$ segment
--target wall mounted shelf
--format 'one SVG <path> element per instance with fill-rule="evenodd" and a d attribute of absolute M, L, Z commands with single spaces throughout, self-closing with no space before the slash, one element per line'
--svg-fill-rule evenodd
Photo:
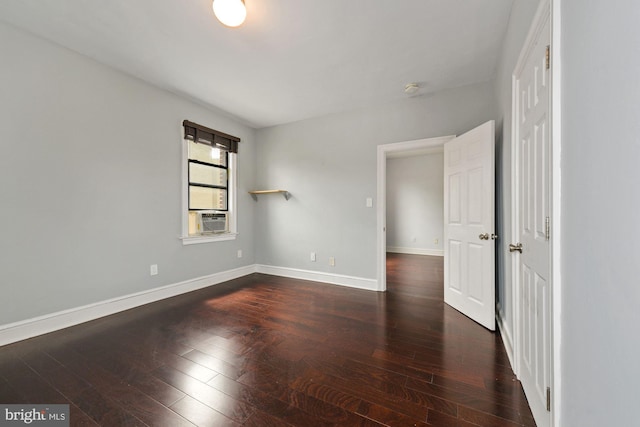
<path fill-rule="evenodd" d="M 279 194 L 277 193 L 283 194 L 284 198 L 288 201 L 291 196 L 291 194 L 286 190 L 255 190 L 253 191 L 249 191 L 249 195 L 250 193 L 252 197 L 256 202 L 258 199 L 257 195 L 272 194 Z"/>

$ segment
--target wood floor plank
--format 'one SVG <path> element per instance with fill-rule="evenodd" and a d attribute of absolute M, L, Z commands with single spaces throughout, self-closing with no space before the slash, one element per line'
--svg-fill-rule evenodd
<path fill-rule="evenodd" d="M 262 411 L 257 410 L 244 424 L 244 427 L 296 427 L 281 419 L 270 414 Z"/>
<path fill-rule="evenodd" d="M 54 352 L 55 357 L 59 357 L 59 361 L 63 360 L 67 366 L 72 365 L 75 372 L 88 382 L 92 384 L 92 388 L 81 394 L 78 398 L 86 408 L 86 399 L 97 394 L 108 396 L 109 401 L 119 409 L 123 410 L 143 423 L 152 426 L 161 423 L 174 426 L 191 426 L 193 425 L 156 400 L 130 385 L 125 379 L 116 376 L 100 365 L 105 362 L 88 360 L 72 350 Z M 79 407 L 84 410 L 83 406 L 78 402 Z M 106 413 L 111 415 L 113 410 Z"/>
<path fill-rule="evenodd" d="M 308 395 L 329 403 L 349 411 L 356 413 L 361 403 L 361 399 L 353 395 L 343 392 L 325 384 L 319 383 L 311 378 L 311 379 L 301 377 L 291 384 L 292 389 L 298 390 Z"/>
<path fill-rule="evenodd" d="M 469 393 L 468 390 L 463 391 L 423 382 L 414 379 L 410 379 L 407 387 L 421 392 L 430 396 L 434 396 L 466 406 L 487 413 L 516 422 L 520 422 L 520 413 L 518 409 L 513 407 L 498 403 L 495 399 L 491 399 L 488 393 L 483 394 Z"/>
<path fill-rule="evenodd" d="M 92 385 L 53 359 L 47 354 L 42 353 L 36 354 L 33 353 L 23 360 L 30 368 L 36 372 L 46 381 L 61 394 L 72 401 L 76 397 L 85 390 L 91 387 Z"/>
<path fill-rule="evenodd" d="M 32 339 L 0 348 L 0 400 L 4 403 L 69 403 L 73 425 L 226 426 L 284 427 L 311 426 L 427 426 L 488 427 L 535 426 L 520 384 L 514 377 L 499 332 L 488 331 L 443 303 L 443 265 L 441 257 L 387 254 L 387 293 L 379 293 L 261 274 L 254 274 Z"/>
<path fill-rule="evenodd" d="M 421 427 L 426 425 L 426 410 L 424 418 L 417 419 L 389 409 L 385 407 L 368 402 L 363 401 L 358 409 L 358 413 L 365 417 L 388 426 L 396 427 L 410 426 Z"/>
<path fill-rule="evenodd" d="M 142 373 L 130 379 L 130 384 L 145 394 L 162 404 L 168 407 L 184 397 L 186 394 L 165 383 L 150 374 Z"/>
<path fill-rule="evenodd" d="M 284 384 L 279 383 L 271 388 L 266 388 L 265 385 L 273 380 L 268 378 L 264 383 L 262 377 L 258 377 L 259 381 L 247 381 L 251 386 L 235 381 L 232 386 L 227 385 L 221 386 L 218 379 L 216 384 L 227 393 L 232 393 L 235 398 L 255 408 L 257 413 L 267 413 L 280 419 L 284 422 L 296 426 L 328 426 L 334 424 L 323 419 L 314 416 L 288 401 L 289 388 Z M 255 417 L 251 416 L 255 421 Z"/>
<path fill-rule="evenodd" d="M 91 418 L 75 405 L 71 403 L 70 408 L 70 412 L 69 416 L 70 421 L 70 425 L 74 427 L 92 427 L 101 426 L 96 421 Z"/>
<path fill-rule="evenodd" d="M 173 386 L 199 402 L 222 414 L 226 417 L 239 423 L 243 422 L 250 417 L 254 409 L 243 402 L 239 401 L 204 383 L 173 368 L 166 366 L 157 369 L 154 374 L 167 383 Z"/>
<path fill-rule="evenodd" d="M 145 426 L 149 425 L 136 418 L 127 411 L 122 408 L 115 402 L 105 395 L 92 388 L 90 388 L 81 392 L 73 402 L 95 422 L 99 425 L 104 426 L 111 425 L 116 426 Z M 76 423 L 74 418 L 71 422 Z"/>
<path fill-rule="evenodd" d="M 246 373 L 246 366 L 236 366 L 212 355 L 203 352 L 199 350 L 193 350 L 181 356 L 207 368 L 219 374 L 235 379 Z"/>
<path fill-rule="evenodd" d="M 472 424 L 463 420 L 458 419 L 457 417 L 453 417 L 449 415 L 430 409 L 427 416 L 427 425 L 431 426 L 444 427 L 477 427 L 477 424 Z"/>
<path fill-rule="evenodd" d="M 175 411 L 194 424 L 201 427 L 236 427 L 241 425 L 226 417 L 224 415 L 201 402 L 189 396 L 185 396 L 185 397 L 172 405 L 171 404 L 171 409 Z"/>

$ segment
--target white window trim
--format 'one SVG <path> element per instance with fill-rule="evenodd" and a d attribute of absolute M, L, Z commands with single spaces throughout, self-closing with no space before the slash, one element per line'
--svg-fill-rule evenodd
<path fill-rule="evenodd" d="M 188 143 L 182 138 L 182 211 L 181 215 L 182 219 L 182 233 L 180 237 L 183 245 L 188 245 L 235 240 L 238 234 L 237 227 L 237 154 L 229 152 L 228 160 L 230 172 L 232 172 L 228 174 L 229 186 L 227 195 L 228 199 L 228 210 L 229 232 L 220 234 L 201 236 L 189 236 L 188 231 L 188 169 L 187 165 L 188 159 Z"/>

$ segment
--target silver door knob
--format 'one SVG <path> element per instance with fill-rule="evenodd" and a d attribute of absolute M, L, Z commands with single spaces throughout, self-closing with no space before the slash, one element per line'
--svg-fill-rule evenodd
<path fill-rule="evenodd" d="M 487 233 L 482 233 L 484 234 L 480 234 L 479 237 L 480 240 L 489 240 L 489 234 Z"/>
<path fill-rule="evenodd" d="M 520 243 L 516 243 L 518 244 L 510 244 L 509 247 L 509 251 L 512 252 L 517 252 L 515 251 L 522 253 L 522 244 Z"/>

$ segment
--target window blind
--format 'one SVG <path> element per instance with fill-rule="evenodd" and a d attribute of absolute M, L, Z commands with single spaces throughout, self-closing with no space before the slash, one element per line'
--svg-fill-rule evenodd
<path fill-rule="evenodd" d="M 195 142 L 225 149 L 232 153 L 237 153 L 238 145 L 241 139 L 207 127 L 185 120 L 183 121 L 184 131 L 184 138 Z"/>

